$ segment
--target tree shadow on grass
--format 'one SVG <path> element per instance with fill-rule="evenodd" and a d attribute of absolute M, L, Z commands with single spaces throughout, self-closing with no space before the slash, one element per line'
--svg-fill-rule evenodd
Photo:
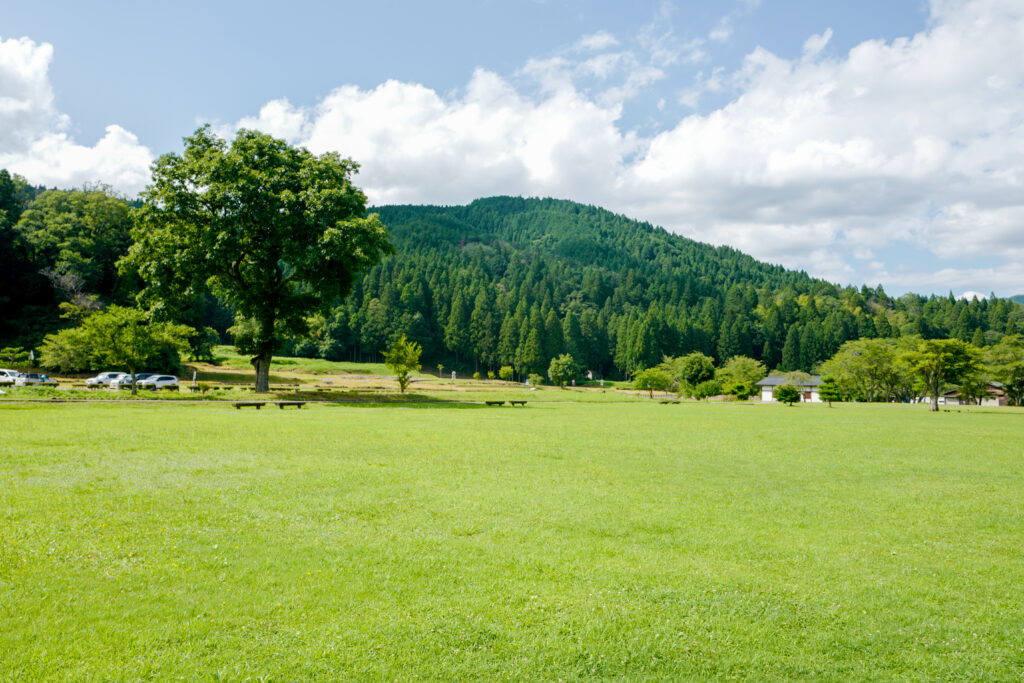
<path fill-rule="evenodd" d="M 316 400 L 330 406 L 341 407 L 393 407 L 431 409 L 441 408 L 456 409 L 478 409 L 487 407 L 481 403 L 441 399 L 434 397 L 413 394 L 399 395 L 363 394 L 356 392 L 348 392 L 343 395 L 337 394 Z"/>

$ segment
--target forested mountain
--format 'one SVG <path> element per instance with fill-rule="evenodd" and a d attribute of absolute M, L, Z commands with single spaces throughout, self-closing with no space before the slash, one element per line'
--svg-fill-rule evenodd
<path fill-rule="evenodd" d="M 889 296 L 880 288 L 842 288 L 798 272 L 762 263 L 729 247 L 711 247 L 595 207 L 560 200 L 494 197 L 458 207 L 386 206 L 377 209 L 397 252 L 365 273 L 348 299 L 338 302 L 328 315 L 312 318 L 308 337 L 291 340 L 285 352 L 341 359 L 380 361 L 380 351 L 401 333 L 423 344 L 424 362 L 467 371 L 513 366 L 518 374 L 545 372 L 552 357 L 566 352 L 597 376 L 622 377 L 658 363 L 662 357 L 701 351 L 721 362 L 737 354 L 763 360 L 769 368 L 810 370 L 850 339 L 918 334 L 926 338 L 956 337 L 982 345 L 1024 328 L 1024 309 L 1008 300 L 962 301 L 951 296 Z M 0 345 L 37 346 L 47 332 L 76 324 L 76 319 L 59 316 L 62 302 L 79 311 L 112 303 L 131 304 L 140 282 L 116 266 L 130 242 L 131 202 L 103 187 L 44 191 L 0 170 Z M 232 314 L 211 295 L 178 317 L 194 327 L 213 326 L 226 342 Z"/>
<path fill-rule="evenodd" d="M 567 351 L 585 367 L 601 375 L 622 376 L 655 364 L 664 356 L 700 351 L 721 360 L 740 354 L 763 360 L 769 368 L 809 370 L 852 338 L 915 334 L 986 342 L 1022 328 L 1024 310 L 1006 300 L 964 301 L 949 297 L 906 295 L 893 299 L 880 288 L 842 288 L 781 267 L 768 265 L 728 247 L 712 247 L 592 206 L 559 200 L 495 197 L 456 207 L 390 206 L 376 208 L 391 234 L 398 253 L 365 274 L 355 293 L 328 318 L 317 321 L 311 338 L 296 345 L 295 351 L 336 358 L 375 359 L 390 338 L 403 333 L 423 344 L 425 359 L 487 370 L 510 364 L 520 373 L 544 372 L 551 357 Z"/>

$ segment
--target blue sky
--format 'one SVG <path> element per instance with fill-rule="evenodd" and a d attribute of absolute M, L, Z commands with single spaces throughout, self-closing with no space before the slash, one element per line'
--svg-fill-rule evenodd
<path fill-rule="evenodd" d="M 1019 51 L 1024 12 L 1018 0 L 955 0 L 825 3 L 784 0 L 587 2 L 588 0 L 328 3 L 184 2 L 158 8 L 142 3 L 19 3 L 0 17 L 0 162 L 36 182 L 72 187 L 98 178 L 132 194 L 144 186 L 149 162 L 158 154 L 179 149 L 182 137 L 206 121 L 227 136 L 240 125 L 260 128 L 318 152 L 337 150 L 364 165 L 359 181 L 374 202 L 454 203 L 494 194 L 557 196 L 597 204 L 705 241 L 734 246 L 761 258 L 844 283 L 882 283 L 889 291 L 1024 293 L 1024 147 L 1024 69 Z"/>

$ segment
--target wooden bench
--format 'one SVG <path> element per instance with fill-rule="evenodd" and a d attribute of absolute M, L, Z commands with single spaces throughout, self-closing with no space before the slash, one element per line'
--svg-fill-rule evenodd
<path fill-rule="evenodd" d="M 236 409 L 240 409 L 243 407 L 254 407 L 258 410 L 265 405 L 266 402 L 258 401 L 253 402 L 234 402 L 233 404 Z"/>
<path fill-rule="evenodd" d="M 514 406 L 518 405 L 523 406 L 527 405 L 527 401 L 525 400 L 513 400 L 508 402 L 511 404 L 509 405 Z"/>
<path fill-rule="evenodd" d="M 279 408 L 283 410 L 286 406 L 293 406 L 299 409 L 301 409 L 306 402 L 302 401 L 278 401 L 277 404 Z"/>
<path fill-rule="evenodd" d="M 659 402 L 664 405 L 671 404 L 678 404 L 681 402 L 678 400 L 663 400 Z"/>
<path fill-rule="evenodd" d="M 497 400 L 489 400 L 484 403 L 488 406 L 501 406 L 505 404 L 505 401 Z"/>

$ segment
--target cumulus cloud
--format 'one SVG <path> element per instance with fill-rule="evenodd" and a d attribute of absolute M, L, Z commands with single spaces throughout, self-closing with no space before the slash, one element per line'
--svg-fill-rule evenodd
<path fill-rule="evenodd" d="M 479 68 L 461 92 L 443 95 L 421 85 L 390 81 L 370 90 L 340 87 L 314 106 L 300 109 L 284 101 L 270 103 L 243 125 L 261 128 L 318 151 L 338 150 L 363 162 L 361 181 L 374 202 L 460 202 L 495 193 L 562 196 L 606 206 L 706 241 L 729 244 L 763 258 L 846 283 L 883 277 L 894 286 L 936 285 L 1002 289 L 1021 273 L 1015 264 L 945 269 L 937 273 L 905 272 L 884 263 L 886 247 L 914 245 L 941 259 L 1022 259 L 1024 249 L 1024 60 L 1019 60 L 1019 39 L 1024 33 L 1024 7 L 1014 0 L 936 1 L 928 28 L 913 37 L 863 42 L 842 56 L 823 56 L 833 31 L 807 37 L 801 57 L 790 61 L 758 47 L 730 74 L 717 67 L 703 78 L 705 89 L 731 94 L 731 101 L 714 112 L 686 116 L 670 127 L 645 138 L 622 127 L 622 103 L 664 77 L 666 68 L 683 54 L 668 30 L 658 33 L 653 23 L 642 37 L 649 59 L 641 59 L 605 34 L 588 35 L 575 45 L 588 53 L 576 60 L 569 53 L 527 63 L 514 82 Z M 605 85 L 588 89 L 579 84 L 587 78 Z M 679 99 L 696 105 L 692 91 Z M 667 17 L 673 10 L 666 2 L 659 11 Z M 538 86 L 532 96 L 522 81 Z"/>
<path fill-rule="evenodd" d="M 889 41 L 867 40 L 841 55 L 830 49 L 831 28 L 806 38 L 801 56 L 788 60 L 761 48 L 751 51 L 738 69 L 704 66 L 694 86 L 675 99 L 696 109 L 703 91 L 727 102 L 715 110 L 689 114 L 642 134 L 624 124 L 623 111 L 632 99 L 662 83 L 681 65 L 707 59 L 704 49 L 716 35 L 682 41 L 671 31 L 672 3 L 661 3 L 657 19 L 632 38 L 601 32 L 585 36 L 555 55 L 529 61 L 517 72 L 504 76 L 479 67 L 463 88 L 443 94 L 421 84 L 391 81 L 370 88 L 343 85 L 308 107 L 277 99 L 221 131 L 256 127 L 317 152 L 339 151 L 363 164 L 359 182 L 374 203 L 407 202 L 454 203 L 494 194 L 558 196 L 601 205 L 708 242 L 733 245 L 756 256 L 841 282 L 879 282 L 891 287 L 1017 292 L 1024 278 L 1024 96 L 1024 61 L 1019 58 L 1020 36 L 1024 35 L 1024 8 L 1018 0 L 933 0 L 928 26 L 918 34 Z M 115 125 L 91 148 L 69 139 L 67 119 L 56 110 L 46 73 L 52 48 L 24 39 L 0 42 L 0 162 L 41 182 L 65 184 L 101 178 L 129 190 L 142 184 L 151 155 L 131 134 Z M 904 258 L 915 249 L 940 266 L 934 270 Z M 731 17 L 757 6 L 756 0 L 747 0 Z"/>
<path fill-rule="evenodd" d="M 107 183 L 134 195 L 148 182 L 152 153 L 131 133 L 117 125 L 108 125 L 104 136 L 91 147 L 76 143 L 67 132 L 70 124 L 68 117 L 57 110 L 47 71 L 54 54 L 52 46 L 45 43 L 39 44 L 27 38 L 7 39 L 0 38 L 0 166 L 25 176 L 35 183 L 68 187 L 99 181 Z"/>
<path fill-rule="evenodd" d="M 787 235 L 798 235 L 825 220 L 836 227 L 829 234 L 833 252 L 844 247 L 871 248 L 911 239 L 941 258 L 1002 255 L 1020 257 L 1019 237 L 1024 231 L 1024 136 L 1024 63 L 1018 57 L 1020 36 L 1024 34 L 1024 7 L 1013 1 L 981 0 L 967 3 L 943 3 L 929 29 L 911 38 L 860 43 L 841 59 L 815 59 L 830 33 L 809 38 L 802 60 L 788 61 L 758 48 L 731 78 L 737 95 L 727 106 L 706 115 L 692 115 L 649 140 L 643 157 L 629 167 L 622 186 L 631 188 L 629 204 L 634 211 L 658 202 L 652 216 L 673 228 L 715 241 L 743 239 L 752 253 L 823 272 L 811 249 L 803 256 L 793 250 L 788 257 L 775 225 L 788 224 Z"/>

